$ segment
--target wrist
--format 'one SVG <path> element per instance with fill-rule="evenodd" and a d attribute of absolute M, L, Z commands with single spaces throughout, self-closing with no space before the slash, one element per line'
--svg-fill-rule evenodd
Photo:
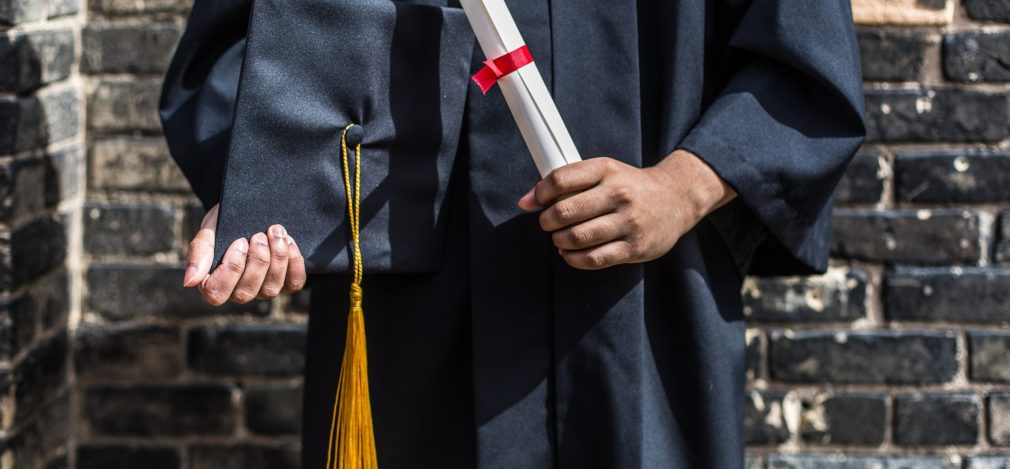
<path fill-rule="evenodd" d="M 684 197 L 691 207 L 694 215 L 699 220 L 734 199 L 737 194 L 709 165 L 696 155 L 683 149 L 678 149 L 659 162 L 656 167 L 665 177 L 670 186 Z"/>

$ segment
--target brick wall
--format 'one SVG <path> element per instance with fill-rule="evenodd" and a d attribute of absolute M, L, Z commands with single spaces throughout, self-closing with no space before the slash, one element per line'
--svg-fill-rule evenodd
<path fill-rule="evenodd" d="M 0 468 L 297 468 L 306 294 L 267 303 L 213 309 L 179 286 L 185 246 L 203 215 L 166 151 L 155 112 L 160 80 L 184 24 L 187 0 L 0 0 Z M 863 58 L 870 140 L 855 161 L 837 194 L 832 267 L 826 275 L 806 278 L 749 279 L 743 290 L 748 318 L 748 466 L 755 468 L 1001 468 L 1010 465 L 1010 76 L 1010 0 L 853 0 Z"/>
<path fill-rule="evenodd" d="M 834 260 L 828 274 L 811 278 L 749 279 L 744 289 L 750 357 L 747 426 L 751 467 L 786 468 L 956 468 L 985 469 L 1010 467 L 1010 240 L 1010 123 L 1007 96 L 1010 68 L 1010 0 L 853 0 L 866 90 L 868 142 L 856 158 L 836 195 L 832 250 Z"/>

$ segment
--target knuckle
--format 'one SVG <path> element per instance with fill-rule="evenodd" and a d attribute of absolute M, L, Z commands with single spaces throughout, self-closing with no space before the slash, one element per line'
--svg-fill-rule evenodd
<path fill-rule="evenodd" d="M 223 265 L 227 272 L 235 274 L 240 274 L 244 272 L 245 267 L 242 263 L 237 262 L 233 259 L 224 262 Z"/>
<path fill-rule="evenodd" d="M 301 290 L 305 286 L 306 280 L 303 276 L 297 276 L 297 277 L 289 279 L 288 284 L 288 289 L 293 292 Z"/>
<path fill-rule="evenodd" d="M 198 250 L 203 247 L 205 243 L 202 239 L 198 238 L 194 238 L 196 239 L 191 240 L 188 245 L 190 251 L 194 251 Z"/>
<path fill-rule="evenodd" d="M 212 288 L 204 289 L 204 297 L 207 302 L 213 306 L 220 306 L 228 299 L 223 295 L 217 290 Z"/>
<path fill-rule="evenodd" d="M 289 256 L 287 250 L 283 248 L 279 248 L 277 249 L 271 249 L 271 256 L 273 260 L 283 261 L 287 260 Z"/>
<path fill-rule="evenodd" d="M 592 233 L 588 230 L 573 230 L 571 234 L 572 241 L 576 246 L 581 247 L 585 247 L 591 244 L 592 238 Z"/>
<path fill-rule="evenodd" d="M 271 257 L 267 252 L 263 251 L 257 251 L 252 257 L 251 255 L 252 260 L 256 265 L 258 267 L 266 267 L 270 265 L 271 261 Z"/>
<path fill-rule="evenodd" d="M 604 267 L 608 262 L 608 256 L 601 254 L 591 254 L 587 256 L 587 260 L 590 267 L 596 269 Z"/>
<path fill-rule="evenodd" d="M 261 296 L 265 299 L 271 299 L 277 296 L 280 292 L 281 288 L 273 285 L 268 285 L 270 286 L 265 285 L 261 290 Z"/>
<path fill-rule="evenodd" d="M 633 195 L 632 189 L 629 187 L 624 185 L 620 185 L 613 188 L 613 195 L 614 199 L 621 203 L 628 203 L 632 201 Z"/>
<path fill-rule="evenodd" d="M 576 215 L 576 211 L 571 202 L 560 202 L 555 205 L 555 211 L 557 219 L 561 222 L 566 224 L 574 220 Z"/>
<path fill-rule="evenodd" d="M 247 304 L 253 299 L 254 295 L 242 290 L 236 290 L 231 297 L 232 301 L 238 304 Z"/>
<path fill-rule="evenodd" d="M 552 172 L 548 175 L 548 183 L 556 188 L 561 189 L 565 188 L 569 179 L 565 171 L 559 169 Z"/>

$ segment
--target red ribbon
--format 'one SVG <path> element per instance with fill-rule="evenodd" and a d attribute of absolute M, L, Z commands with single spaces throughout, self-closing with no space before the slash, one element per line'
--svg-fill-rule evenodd
<path fill-rule="evenodd" d="M 472 77 L 484 94 L 500 79 L 533 62 L 533 59 L 526 45 L 524 45 L 514 50 L 494 59 L 485 60 L 483 67 Z"/>

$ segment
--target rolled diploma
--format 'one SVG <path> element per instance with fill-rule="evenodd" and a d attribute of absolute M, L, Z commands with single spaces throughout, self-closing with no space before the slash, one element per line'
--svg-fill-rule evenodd
<path fill-rule="evenodd" d="M 526 143 L 541 177 L 562 166 L 582 160 L 536 66 L 535 61 L 499 79 L 497 83 Z M 503 0 L 459 0 L 485 56 L 489 59 L 497 58 L 525 45 L 512 16 Z"/>

